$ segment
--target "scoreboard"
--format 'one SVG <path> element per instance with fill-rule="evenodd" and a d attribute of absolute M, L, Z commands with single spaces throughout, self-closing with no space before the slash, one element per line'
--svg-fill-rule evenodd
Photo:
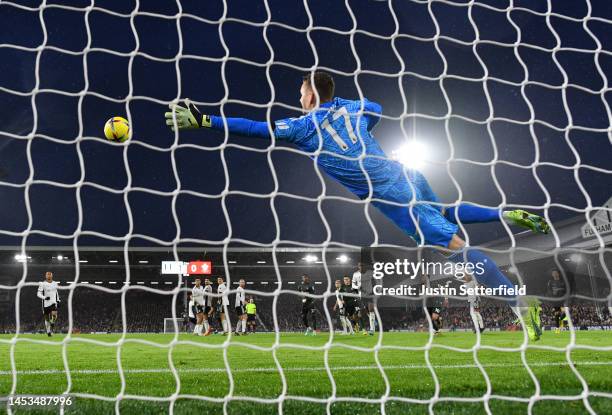
<path fill-rule="evenodd" d="M 193 275 L 212 275 L 212 261 L 192 261 L 188 262 L 178 261 L 163 261 L 161 265 L 161 274 L 171 274 L 176 275 L 178 274 L 186 276 Z"/>

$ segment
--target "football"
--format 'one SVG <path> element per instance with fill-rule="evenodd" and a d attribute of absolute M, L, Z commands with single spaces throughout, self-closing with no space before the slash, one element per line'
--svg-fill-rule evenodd
<path fill-rule="evenodd" d="M 130 138 L 131 131 L 130 126 L 128 120 L 122 117 L 116 116 L 111 118 L 105 123 L 104 130 L 104 134 L 107 139 L 111 141 L 124 142 Z"/>

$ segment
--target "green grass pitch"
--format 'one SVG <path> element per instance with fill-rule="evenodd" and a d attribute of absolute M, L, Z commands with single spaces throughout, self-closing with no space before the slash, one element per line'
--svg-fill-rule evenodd
<path fill-rule="evenodd" d="M 371 414 L 426 414 L 430 409 L 441 414 L 486 414 L 486 404 L 492 413 L 507 414 L 527 413 L 530 405 L 534 414 L 585 414 L 583 381 L 588 385 L 588 403 L 598 414 L 612 413 L 612 332 L 576 332 L 576 346 L 568 352 L 582 381 L 567 363 L 568 354 L 564 349 L 571 341 L 569 332 L 557 334 L 548 331 L 540 342 L 530 344 L 524 356 L 539 385 L 539 393 L 544 399 L 528 401 L 536 392 L 536 384 L 523 364 L 520 349 L 524 335 L 520 332 L 485 332 L 481 338 L 481 349 L 475 352 L 476 336 L 471 333 L 445 333 L 434 338 L 430 350 L 420 349 L 428 345 L 429 333 L 384 333 L 382 340 L 377 336 L 335 336 L 332 343 L 327 332 L 314 337 L 282 333 L 274 350 L 275 334 L 259 334 L 229 339 L 221 336 L 197 337 L 181 333 L 178 343 L 168 347 L 174 336 L 161 334 L 128 334 L 121 348 L 116 346 L 121 335 L 73 335 L 69 343 L 61 343 L 65 336 L 21 335 L 14 347 L 17 394 L 61 394 L 67 390 L 69 381 L 64 369 L 62 353 L 66 355 L 70 369 L 70 392 L 78 395 L 67 413 L 103 414 L 116 412 L 115 396 L 124 396 L 117 405 L 122 414 L 164 414 L 172 410 L 177 414 L 266 414 L 278 413 L 282 396 L 282 412 L 290 414 Z M 10 355 L 10 334 L 0 337 L 0 393 L 4 396 L 10 393 L 13 383 Z M 57 413 L 56 409 L 16 409 L 15 413 Z M 488 390 L 485 376 L 475 364 L 475 357 L 482 365 L 492 388 Z M 275 355 L 283 370 L 284 383 L 274 360 Z M 386 381 L 376 363 L 376 353 L 386 376 Z M 119 361 L 124 372 L 124 390 L 118 367 Z M 83 397 L 77 394 L 93 394 L 106 400 Z M 178 379 L 171 373 L 170 362 L 177 368 Z M 142 401 L 141 396 L 156 397 L 157 401 Z M 559 350 L 544 350 L 538 346 L 553 346 Z M 380 397 L 390 397 L 381 409 Z M 170 398 L 175 394 L 179 394 L 171 409 Z M 580 348 L 581 345 L 594 346 L 605 350 Z M 502 347 L 513 351 L 497 351 L 490 347 Z M 430 406 L 429 400 L 434 396 L 441 398 Z M 50 342 L 44 344 L 32 342 L 33 338 Z M 360 402 L 350 402 L 345 398 L 361 398 Z M 327 354 L 330 373 L 324 367 Z M 308 349 L 329 345 L 326 350 Z M 231 380 L 225 366 L 231 367 Z M 429 360 L 436 377 L 427 365 Z M 490 396 L 485 405 L 483 396 Z M 472 398 L 458 401 L 451 398 Z"/>

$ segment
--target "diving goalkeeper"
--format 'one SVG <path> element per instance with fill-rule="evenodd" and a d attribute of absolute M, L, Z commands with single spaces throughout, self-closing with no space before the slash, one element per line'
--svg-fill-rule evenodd
<path fill-rule="evenodd" d="M 442 208 L 424 176 L 416 170 L 406 168 L 398 162 L 388 158 L 372 135 L 372 131 L 380 119 L 382 108 L 379 104 L 366 100 L 348 100 L 334 96 L 334 80 L 328 73 L 317 71 L 303 77 L 300 89 L 300 104 L 306 114 L 298 118 L 281 119 L 272 124 L 240 118 L 225 118 L 229 134 L 268 139 L 274 138 L 292 143 L 303 151 L 311 153 L 321 151 L 314 158 L 320 168 L 362 200 L 371 198 L 370 202 L 407 234 L 422 243 L 447 248 L 453 252 L 448 259 L 453 262 L 483 263 L 485 272 L 475 276 L 480 284 L 490 287 L 513 287 L 512 283 L 499 269 L 492 259 L 480 250 L 465 246 L 465 242 L 457 235 L 459 222 L 463 224 L 505 220 L 512 224 L 528 228 L 535 232 L 547 233 L 550 228 L 543 218 L 522 210 L 505 211 L 462 204 L 456 207 Z M 170 104 L 171 112 L 165 112 L 166 124 L 173 130 L 206 128 L 224 131 L 223 117 L 203 114 L 188 99 L 184 105 Z M 523 315 L 530 339 L 538 339 L 540 335 L 539 318 L 539 306 L 530 306 L 526 315 L 518 308 L 515 297 L 507 299 L 517 315 Z"/>

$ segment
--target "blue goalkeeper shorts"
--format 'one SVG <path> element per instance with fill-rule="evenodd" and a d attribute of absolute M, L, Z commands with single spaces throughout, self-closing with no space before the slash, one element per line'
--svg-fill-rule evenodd
<path fill-rule="evenodd" d="M 437 197 L 422 174 L 414 170 L 408 170 L 406 175 L 400 175 L 392 185 L 379 195 L 374 188 L 374 197 L 383 200 L 403 204 L 403 206 L 377 201 L 372 202 L 378 209 L 401 229 L 419 243 L 447 247 L 453 237 L 458 231 L 458 226 L 450 221 L 442 215 L 441 207 L 427 202 L 438 202 Z M 413 189 L 415 193 L 415 202 L 409 207 L 408 205 L 412 200 Z"/>

